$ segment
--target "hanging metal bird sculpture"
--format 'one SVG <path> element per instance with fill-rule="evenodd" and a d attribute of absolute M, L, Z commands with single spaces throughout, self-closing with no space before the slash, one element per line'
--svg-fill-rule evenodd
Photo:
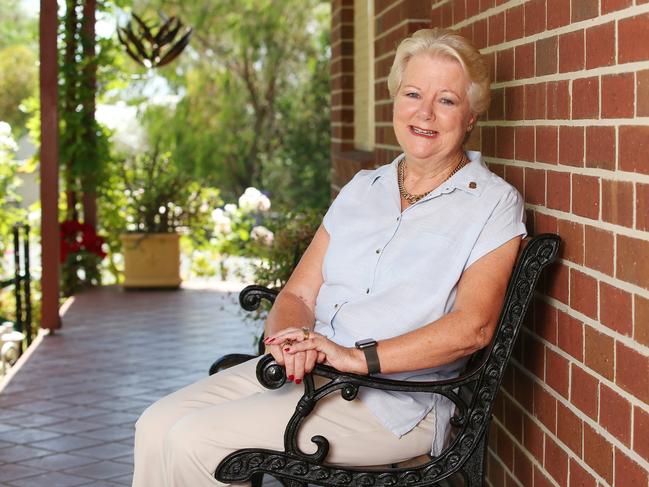
<path fill-rule="evenodd" d="M 173 16 L 168 19 L 165 15 L 160 15 L 162 21 L 161 25 L 146 22 L 141 18 L 133 13 L 133 19 L 124 27 L 118 27 L 118 35 L 120 42 L 124 45 L 129 56 L 138 63 L 148 68 L 160 67 L 170 63 L 183 51 L 188 44 L 192 33 L 192 27 L 185 27 L 177 17 Z"/>

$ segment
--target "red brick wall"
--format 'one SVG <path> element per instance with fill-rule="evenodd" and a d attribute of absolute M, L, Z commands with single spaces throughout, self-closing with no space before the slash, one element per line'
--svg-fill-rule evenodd
<path fill-rule="evenodd" d="M 494 102 L 469 144 L 483 152 L 491 168 L 518 188 L 525 198 L 530 232 L 558 232 L 565 242 L 561 257 L 535 302 L 533 314 L 523 330 L 496 409 L 490 438 L 489 477 L 492 486 L 649 486 L 649 2 L 645 0 L 490 0 L 402 1 L 376 0 L 375 72 L 376 76 L 376 148 L 364 165 L 388 163 L 399 151 L 391 127 L 391 106 L 385 82 L 398 40 L 419 28 L 438 25 L 456 28 L 472 39 L 492 59 Z M 346 168 L 345 182 L 357 169 L 335 155 L 354 147 L 341 147 L 333 152 L 335 172 Z"/>
<path fill-rule="evenodd" d="M 453 26 L 472 39 L 491 58 L 494 75 L 494 102 L 473 143 L 481 148 L 492 169 L 518 188 L 525 198 L 530 232 L 558 232 L 565 242 L 560 260 L 535 303 L 534 312 L 524 329 L 496 408 L 490 440 L 489 471 L 491 485 L 557 486 L 648 486 L 649 462 L 649 175 L 649 4 L 633 6 L 633 0 L 532 0 L 526 1 L 462 0 L 435 3 L 432 12 L 432 25 Z"/>

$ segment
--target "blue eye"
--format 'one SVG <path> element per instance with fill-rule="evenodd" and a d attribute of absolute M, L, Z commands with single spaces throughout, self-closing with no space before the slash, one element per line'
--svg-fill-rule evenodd
<path fill-rule="evenodd" d="M 448 105 L 455 105 L 455 102 L 452 100 L 448 98 L 443 98 L 439 101 L 441 101 L 441 103 Z"/>
<path fill-rule="evenodd" d="M 419 98 L 419 94 L 415 92 L 408 92 L 404 95 L 407 97 L 414 98 Z"/>

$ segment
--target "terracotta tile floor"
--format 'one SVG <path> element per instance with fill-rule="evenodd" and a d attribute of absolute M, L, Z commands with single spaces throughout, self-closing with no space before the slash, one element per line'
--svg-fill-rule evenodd
<path fill-rule="evenodd" d="M 246 323 L 236 301 L 237 293 L 216 290 L 185 289 L 178 291 L 123 291 L 114 287 L 106 287 L 77 296 L 63 317 L 63 328 L 52 336 L 46 336 L 0 394 L 0 486 L 14 487 L 121 486 L 131 484 L 133 425 L 142 410 L 156 399 L 205 376 L 212 361 L 227 352 L 254 352 L 255 323 Z M 268 486 L 280 484 L 266 482 Z"/>

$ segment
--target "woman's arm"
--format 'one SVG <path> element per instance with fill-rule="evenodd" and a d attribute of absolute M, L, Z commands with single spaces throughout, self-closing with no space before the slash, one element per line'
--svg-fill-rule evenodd
<path fill-rule="evenodd" d="M 329 235 L 321 224 L 315 235 L 283 289 L 278 295 L 266 321 L 265 328 L 265 335 L 269 336 L 279 333 L 283 328 L 294 327 L 298 328 L 307 327 L 313 330 L 315 303 L 319 290 L 323 282 L 322 271 L 322 265 L 329 242 Z"/>
<path fill-rule="evenodd" d="M 266 321 L 265 328 L 265 336 L 268 337 L 293 330 L 303 335 L 301 328 L 313 329 L 315 320 L 314 315 L 316 299 L 323 281 L 322 272 L 322 265 L 329 242 L 329 235 L 322 224 L 284 287 L 278 295 Z M 324 355 L 315 350 L 311 350 L 294 354 L 286 354 L 282 348 L 282 341 L 272 344 L 267 344 L 266 351 L 272 354 L 278 363 L 285 366 L 289 380 L 295 379 L 298 384 L 304 375 L 312 370 L 316 362 L 324 362 Z"/>
<path fill-rule="evenodd" d="M 473 263 L 462 275 L 459 282 L 455 304 L 451 312 L 438 320 L 411 332 L 388 339 L 379 341 L 377 349 L 382 373 L 394 373 L 428 368 L 450 363 L 461 357 L 471 354 L 487 345 L 493 336 L 508 283 L 520 245 L 521 237 L 516 237 Z M 340 346 L 315 333 L 310 339 L 285 348 L 285 355 L 305 350 L 317 350 L 326 355 L 327 362 L 341 371 L 367 374 L 367 367 L 364 355 L 360 350 Z M 288 336 L 299 341 L 301 334 L 288 332 L 275 338 L 279 343 Z"/>

